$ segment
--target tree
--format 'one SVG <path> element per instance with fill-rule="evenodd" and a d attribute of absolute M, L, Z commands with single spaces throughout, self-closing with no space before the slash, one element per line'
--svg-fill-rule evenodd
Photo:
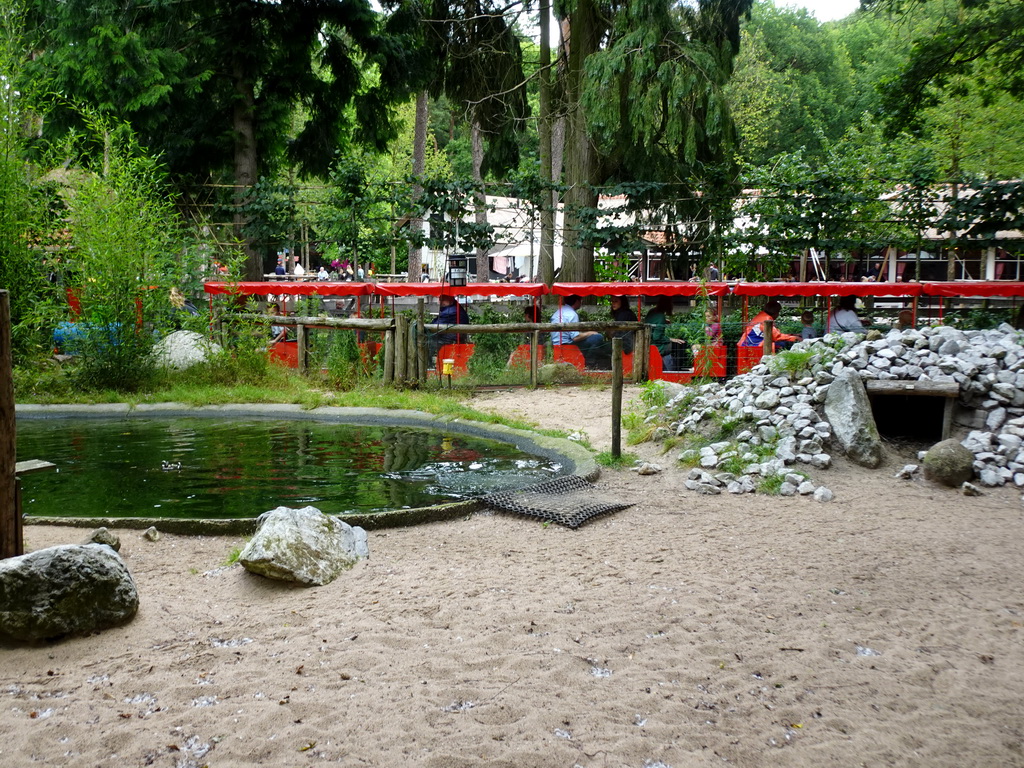
<path fill-rule="evenodd" d="M 916 34 L 909 56 L 901 69 L 884 84 L 884 103 L 893 133 L 919 123 L 920 108 L 938 105 L 942 92 L 962 89 L 964 80 L 957 80 L 965 75 L 974 80 L 971 86 L 989 93 L 1004 92 L 1016 97 L 1024 96 L 1024 4 L 999 0 L 958 0 L 955 4 L 927 3 L 923 6 L 935 22 Z M 866 0 L 865 4 L 913 19 L 923 4 L 907 0 Z M 979 69 L 981 62 L 988 65 Z"/>
<path fill-rule="evenodd" d="M 384 164 L 375 162 L 369 152 L 357 152 L 338 159 L 330 174 L 322 205 L 317 206 L 313 224 L 322 242 L 328 242 L 327 250 L 352 261 L 356 265 L 372 265 L 380 271 L 385 265 L 396 237 L 390 216 L 395 202 L 394 186 L 388 177 L 388 170 Z"/>
<path fill-rule="evenodd" d="M 763 279 L 787 274 L 793 257 L 809 249 L 821 250 L 827 257 L 836 253 L 846 257 L 858 251 L 869 252 L 897 243 L 905 244 L 912 235 L 894 219 L 891 204 L 886 198 L 894 171 L 888 162 L 877 131 L 864 131 L 872 140 L 854 132 L 827 149 L 824 160 L 808 160 L 802 151 L 779 154 L 770 166 L 752 165 L 745 167 L 744 188 L 757 190 L 740 205 L 741 223 L 731 238 L 739 246 L 731 252 L 727 271 L 751 279 Z"/>
<path fill-rule="evenodd" d="M 41 341 L 34 322 L 49 293 L 43 270 L 42 255 L 45 203 L 44 192 L 37 182 L 35 169 L 28 163 L 26 126 L 31 114 L 28 93 L 15 85 L 20 79 L 25 50 L 20 10 L 16 2 L 0 8 L 0 288 L 10 291 L 11 332 L 12 349 L 17 361 Z"/>
<path fill-rule="evenodd" d="M 724 92 L 739 44 L 739 21 L 750 10 L 750 0 L 702 0 L 695 5 L 664 0 L 642 0 L 604 5 L 594 0 L 579 0 L 560 9 L 564 33 L 562 57 L 561 100 L 566 119 L 565 183 L 565 225 L 562 278 L 568 280 L 593 279 L 593 240 L 585 225 L 586 210 L 597 208 L 597 186 L 610 180 L 666 182 L 674 186 L 660 188 L 676 200 L 693 202 L 695 185 L 705 181 L 718 185 L 732 181 L 730 172 L 721 170 L 730 162 L 735 136 Z M 665 198 L 661 193 L 636 202 L 646 206 Z"/>
<path fill-rule="evenodd" d="M 469 131 L 471 172 L 479 190 L 475 209 L 478 226 L 485 224 L 486 214 L 480 182 L 487 173 L 502 174 L 512 169 L 519 163 L 517 132 L 527 113 L 522 57 L 519 39 L 505 17 L 508 7 L 485 0 L 434 0 L 423 8 L 423 51 L 431 65 L 427 85 L 432 96 L 445 98 L 464 112 Z M 417 108 L 416 151 L 413 156 L 414 208 L 422 209 L 419 198 L 422 193 L 424 142 L 419 138 L 426 133 L 426 101 Z M 410 258 L 410 279 L 419 278 L 419 263 L 412 258 L 422 223 L 415 216 L 411 219 Z"/>
<path fill-rule="evenodd" d="M 726 87 L 742 138 L 741 151 L 745 160 L 762 163 L 780 152 L 793 152 L 803 147 L 806 157 L 822 156 L 826 144 L 839 140 L 850 124 L 859 120 L 860 111 L 855 111 L 852 72 L 844 44 L 834 25 L 820 23 L 804 9 L 779 9 L 769 0 L 754 4 L 751 20 L 744 26 L 742 47 L 737 57 L 736 74 Z"/>
<path fill-rule="evenodd" d="M 204 180 L 228 177 L 234 185 L 236 207 L 261 176 L 272 177 L 280 162 L 294 162 L 304 174 L 325 174 L 338 148 L 351 141 L 382 149 L 395 135 L 391 106 L 414 91 L 421 48 L 413 43 L 412 15 L 399 8 L 382 22 L 367 0 L 282 0 L 274 3 L 227 0 L 193 3 L 159 0 L 143 4 L 96 0 L 70 0 L 56 5 L 38 0 L 34 17 L 41 32 L 35 69 L 60 95 L 131 122 L 143 144 L 162 155 L 174 177 Z M 263 255 L 249 249 L 246 275 L 252 279 L 263 273 Z M 56 130 L 74 121 L 73 112 L 63 112 L 47 124 Z M 240 213 L 235 222 L 239 235 L 245 223 Z"/>

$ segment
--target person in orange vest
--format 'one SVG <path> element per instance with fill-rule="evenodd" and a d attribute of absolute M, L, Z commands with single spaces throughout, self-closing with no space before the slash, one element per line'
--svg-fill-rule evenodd
<path fill-rule="evenodd" d="M 768 320 L 773 320 L 772 339 L 776 348 L 780 347 L 780 342 L 788 342 L 783 347 L 800 340 L 799 336 L 781 333 L 774 323 L 781 311 L 781 304 L 773 300 L 766 303 L 761 311 L 747 324 L 738 346 L 749 347 L 763 346 L 764 340 L 764 334 L 763 323 Z"/>

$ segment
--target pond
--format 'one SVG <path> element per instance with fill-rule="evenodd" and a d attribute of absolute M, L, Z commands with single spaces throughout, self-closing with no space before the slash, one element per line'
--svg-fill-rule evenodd
<path fill-rule="evenodd" d="M 366 426 L 310 421 L 244 419 L 227 421 L 205 418 L 134 418 L 126 419 L 19 419 L 17 425 L 17 453 L 19 460 L 38 458 L 55 463 L 59 471 L 29 474 L 22 478 L 23 511 L 30 516 L 65 517 L 138 517 L 200 519 L 251 518 L 278 506 L 300 507 L 312 505 L 329 514 L 364 514 L 427 506 L 550 479 L 563 471 L 558 461 L 525 453 L 513 445 L 493 440 L 408 427 Z"/>

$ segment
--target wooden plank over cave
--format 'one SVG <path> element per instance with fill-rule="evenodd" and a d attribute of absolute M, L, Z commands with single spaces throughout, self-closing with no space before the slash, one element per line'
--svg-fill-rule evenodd
<path fill-rule="evenodd" d="M 922 396 L 941 397 L 945 398 L 943 414 L 942 439 L 948 439 L 951 435 L 952 429 L 953 410 L 961 389 L 957 382 L 922 380 L 909 381 L 905 380 L 864 380 L 865 390 L 869 396 L 882 395 Z"/>

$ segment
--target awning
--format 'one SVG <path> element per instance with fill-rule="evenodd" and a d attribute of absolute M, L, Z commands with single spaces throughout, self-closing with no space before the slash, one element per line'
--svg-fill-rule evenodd
<path fill-rule="evenodd" d="M 733 285 L 733 294 L 741 296 L 762 296 L 766 297 L 781 296 L 789 297 L 834 296 L 913 297 L 919 296 L 922 292 L 922 285 L 918 283 L 864 282 L 813 282 L 807 283 L 785 282 L 740 282 Z"/>
<path fill-rule="evenodd" d="M 447 283 L 434 282 L 424 283 L 373 283 L 373 293 L 380 296 L 439 296 L 443 294 L 456 296 L 485 295 L 510 296 L 543 296 L 547 291 L 543 283 L 476 283 L 463 286 L 453 286 Z"/>
<path fill-rule="evenodd" d="M 1024 282 L 975 282 L 971 281 L 965 282 L 960 281 L 956 282 L 929 282 L 921 284 L 925 295 L 947 297 L 971 296 L 976 297 L 1024 297 Z"/>
<path fill-rule="evenodd" d="M 659 281 L 649 282 L 561 283 L 553 283 L 550 293 L 562 296 L 572 295 L 585 296 L 655 296 L 661 295 L 678 296 L 695 296 L 699 295 L 720 296 L 729 294 L 729 286 L 725 283 L 705 283 L 682 281 Z"/>
<path fill-rule="evenodd" d="M 352 282 L 290 281 L 267 281 L 263 282 L 204 282 L 204 291 L 209 295 L 289 295 L 310 296 L 314 295 L 325 296 L 362 296 L 372 293 L 373 284 Z"/>

